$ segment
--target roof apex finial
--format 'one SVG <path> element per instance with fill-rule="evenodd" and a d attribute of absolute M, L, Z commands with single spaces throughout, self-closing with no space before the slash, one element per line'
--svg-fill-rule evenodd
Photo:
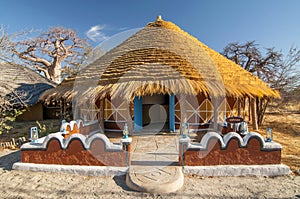
<path fill-rule="evenodd" d="M 162 19 L 161 15 L 158 15 L 156 21 L 162 21 Z"/>

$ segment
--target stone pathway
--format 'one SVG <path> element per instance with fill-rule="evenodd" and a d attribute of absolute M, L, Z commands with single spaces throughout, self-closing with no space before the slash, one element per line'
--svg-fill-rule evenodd
<path fill-rule="evenodd" d="M 127 186 L 134 190 L 138 191 L 156 193 L 164 193 L 173 192 L 181 188 L 184 181 L 184 177 L 182 172 L 182 168 L 178 164 L 178 147 L 179 140 L 178 136 L 171 136 L 159 135 L 155 136 L 146 136 L 136 137 L 136 140 L 133 144 L 133 151 L 131 165 L 127 174 L 126 178 L 126 182 Z"/>
<path fill-rule="evenodd" d="M 167 166 L 177 164 L 178 160 L 178 152 L 179 148 L 178 143 L 179 143 L 178 139 L 180 139 L 176 136 L 169 136 L 159 135 L 155 136 L 151 135 L 153 136 L 146 136 L 136 137 L 136 140 L 133 144 L 132 162 L 130 163 L 133 165 L 144 165 L 163 166 Z"/>

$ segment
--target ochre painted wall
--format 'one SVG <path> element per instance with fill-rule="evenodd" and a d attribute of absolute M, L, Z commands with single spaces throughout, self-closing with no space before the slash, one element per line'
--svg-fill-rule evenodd
<path fill-rule="evenodd" d="M 51 164 L 72 165 L 79 165 L 102 166 L 126 166 L 126 151 L 106 151 L 106 147 L 103 141 L 98 139 L 93 141 L 90 149 L 85 149 L 81 141 L 74 138 L 70 143 L 67 149 L 62 149 L 60 143 L 57 139 L 53 139 L 49 141 L 49 142 L 46 150 L 39 150 L 35 149 L 31 150 L 21 150 L 21 159 L 23 163 Z M 129 146 L 129 153 L 132 149 Z M 129 154 L 129 164 L 130 162 L 130 152 Z"/>
<path fill-rule="evenodd" d="M 256 138 L 252 138 L 248 143 L 247 147 L 240 147 L 236 139 L 232 139 L 228 144 L 227 149 L 221 149 L 219 142 L 215 139 L 211 139 L 208 146 L 208 149 L 204 150 L 196 149 L 189 149 L 183 148 L 184 146 L 180 145 L 181 155 L 179 159 L 180 164 L 182 165 L 182 151 L 184 151 L 184 165 L 189 166 L 199 166 L 222 165 L 252 165 L 275 164 L 281 164 L 281 150 L 272 150 L 268 151 L 264 150 L 261 150 L 261 145 L 260 141 Z"/>

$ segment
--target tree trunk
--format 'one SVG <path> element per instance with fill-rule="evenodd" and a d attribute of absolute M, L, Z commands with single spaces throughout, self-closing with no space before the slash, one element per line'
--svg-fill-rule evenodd
<path fill-rule="evenodd" d="M 54 64 L 50 66 L 48 72 L 49 70 L 49 75 L 51 80 L 57 83 L 60 83 L 61 81 L 61 65 L 58 63 L 52 63 Z"/>
<path fill-rule="evenodd" d="M 269 99 L 257 99 L 257 111 L 258 125 L 262 125 L 264 116 L 265 114 L 266 109 L 269 103 Z"/>
<path fill-rule="evenodd" d="M 258 130 L 257 115 L 256 106 L 256 102 L 255 98 L 253 98 L 250 100 L 251 106 L 251 115 L 253 130 Z"/>

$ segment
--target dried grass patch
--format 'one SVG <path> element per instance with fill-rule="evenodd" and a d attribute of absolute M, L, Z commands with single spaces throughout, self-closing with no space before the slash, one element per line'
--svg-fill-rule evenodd
<path fill-rule="evenodd" d="M 266 114 L 264 124 L 259 131 L 265 137 L 265 130 L 268 126 L 273 129 L 273 137 L 274 141 L 278 142 L 283 146 L 282 153 L 282 163 L 290 166 L 291 170 L 294 171 L 300 170 L 300 146 L 299 148 L 300 142 L 300 114 L 293 113 L 289 113 L 285 112 L 286 113 L 272 113 Z"/>

